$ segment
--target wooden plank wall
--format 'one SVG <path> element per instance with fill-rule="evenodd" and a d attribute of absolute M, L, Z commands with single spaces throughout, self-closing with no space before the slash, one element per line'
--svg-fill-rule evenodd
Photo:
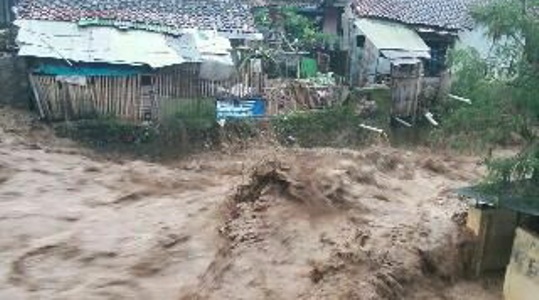
<path fill-rule="evenodd" d="M 45 118 L 52 121 L 59 120 L 73 120 L 94 117 L 98 115 L 103 116 L 112 116 L 130 120 L 138 120 L 141 118 L 139 98 L 140 84 L 140 76 L 113 77 L 107 76 L 86 77 L 86 85 L 79 85 L 71 84 L 57 80 L 55 76 L 41 75 L 30 74 L 30 79 L 38 105 Z"/>
<path fill-rule="evenodd" d="M 422 64 L 416 64 L 414 65 L 404 65 L 399 67 L 393 66 L 391 68 L 391 82 L 392 100 L 392 115 L 404 117 L 411 117 L 415 120 L 418 108 L 419 95 L 422 89 Z"/>

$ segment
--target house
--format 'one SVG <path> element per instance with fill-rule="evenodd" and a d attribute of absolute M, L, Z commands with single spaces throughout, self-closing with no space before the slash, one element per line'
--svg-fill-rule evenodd
<path fill-rule="evenodd" d="M 269 18 L 262 19 L 261 31 L 265 32 L 266 42 L 265 46 L 278 51 L 277 55 L 273 56 L 278 63 L 277 71 L 271 72 L 273 75 L 289 77 L 302 77 L 307 73 L 316 76 L 319 72 L 324 73 L 332 72 L 342 78 L 345 74 L 346 66 L 346 53 L 340 50 L 336 45 L 339 34 L 342 30 L 341 15 L 349 0 L 295 0 L 290 1 L 282 0 L 259 1 L 258 9 L 268 11 Z M 309 43 L 309 45 L 301 45 L 294 42 L 294 37 L 283 35 L 285 28 L 275 28 L 275 24 L 282 24 L 282 17 L 279 13 L 282 8 L 291 9 L 298 14 L 311 20 L 318 35 L 317 43 Z M 301 66 L 315 66 L 307 71 Z"/>
<path fill-rule="evenodd" d="M 358 19 L 371 19 L 382 20 L 402 25 L 401 29 L 405 27 L 415 32 L 425 43 L 430 49 L 430 58 L 423 57 L 425 77 L 437 77 L 443 72 L 447 50 L 452 47 L 457 40 L 459 32 L 469 29 L 474 26 L 468 13 L 470 4 L 474 1 L 458 0 L 433 0 L 429 1 L 419 0 L 356 0 L 351 3 L 350 10 L 343 16 L 349 25 L 349 35 L 362 36 L 353 30 L 357 28 L 354 23 Z"/>
<path fill-rule="evenodd" d="M 473 0 L 353 0 L 345 8 L 342 17 L 343 28 L 340 48 L 348 52 L 348 78 L 351 85 L 363 87 L 377 83 L 385 83 L 391 86 L 393 97 L 393 114 L 405 117 L 415 116 L 419 109 L 418 96 L 429 86 L 436 90 L 440 88 L 444 82 L 446 69 L 445 62 L 448 49 L 454 46 L 460 32 L 473 26 L 468 11 Z"/>
<path fill-rule="evenodd" d="M 43 118 L 50 120 L 60 120 L 84 118 L 100 115 L 112 116 L 135 121 L 160 119 L 173 106 L 177 106 L 188 99 L 212 98 L 232 90 L 242 93 L 257 92 L 247 88 L 252 83 L 261 81 L 238 77 L 235 61 L 232 54 L 232 41 L 255 40 L 263 38 L 255 28 L 250 4 L 242 1 L 198 0 L 109 0 L 101 1 L 83 0 L 61 1 L 35 0 L 21 0 L 17 7 L 17 19 L 15 23 L 19 28 L 17 41 L 20 48 L 19 56 L 26 58 L 29 68 L 29 77 L 37 109 Z M 246 72 L 250 77 L 261 74 L 257 70 Z"/>

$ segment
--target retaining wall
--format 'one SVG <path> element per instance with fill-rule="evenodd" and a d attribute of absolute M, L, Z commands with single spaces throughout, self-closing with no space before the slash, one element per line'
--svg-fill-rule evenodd
<path fill-rule="evenodd" d="M 509 262 L 511 254 L 512 245 L 515 234 L 515 230 L 517 227 L 517 213 L 503 209 L 479 208 L 469 208 L 467 225 L 476 236 L 476 243 L 473 256 L 473 265 L 471 269 L 475 276 L 479 276 L 486 272 L 497 271 L 503 271 Z"/>
<path fill-rule="evenodd" d="M 28 80 L 26 74 L 26 67 L 23 59 L 9 54 L 2 54 L 0 51 L 0 105 L 8 105 L 20 108 L 29 108 L 30 98 Z"/>
<path fill-rule="evenodd" d="M 532 300 L 539 299 L 539 236 L 538 234 L 522 228 L 517 228 L 516 235 L 512 251 L 510 263 L 507 269 L 504 286 L 504 295 L 506 300 Z"/>

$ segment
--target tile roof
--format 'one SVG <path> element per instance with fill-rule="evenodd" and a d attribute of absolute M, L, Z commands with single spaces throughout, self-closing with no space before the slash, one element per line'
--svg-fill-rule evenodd
<path fill-rule="evenodd" d="M 166 31 L 166 28 L 186 29 L 193 28 L 205 30 L 216 30 L 224 32 L 256 33 L 253 17 L 250 11 L 251 6 L 248 2 L 241 0 L 21 0 L 17 10 L 19 19 L 47 20 L 75 22 L 99 21 L 110 26 L 107 22 L 122 23 L 128 27 L 134 24 L 141 24 Z"/>
<path fill-rule="evenodd" d="M 308 8 L 313 8 L 317 7 L 322 4 L 323 0 L 261 0 L 261 2 L 265 2 L 266 5 L 270 5 L 287 6 L 291 7 Z"/>
<path fill-rule="evenodd" d="M 357 15 L 361 17 L 370 17 L 386 19 L 397 21 L 408 24 L 431 26 L 455 30 L 471 27 L 473 23 L 468 13 L 470 6 L 478 0 L 354 0 L 352 4 Z"/>

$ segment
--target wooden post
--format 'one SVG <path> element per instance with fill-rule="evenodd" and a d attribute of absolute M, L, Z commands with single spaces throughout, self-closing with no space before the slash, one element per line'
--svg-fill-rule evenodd
<path fill-rule="evenodd" d="M 413 117 L 414 122 L 416 122 L 417 116 L 418 105 L 419 97 L 422 87 L 422 81 L 423 75 L 422 77 L 423 69 L 423 65 L 420 61 L 417 65 L 417 77 L 416 75 L 417 80 L 416 87 L 416 91 L 414 96 Z"/>
<path fill-rule="evenodd" d="M 30 84 L 38 110 L 40 117 L 41 118 L 45 118 L 45 116 L 41 102 L 41 98 L 36 88 L 36 85 L 34 80 L 33 79 L 32 74 L 28 74 L 28 76 Z"/>

